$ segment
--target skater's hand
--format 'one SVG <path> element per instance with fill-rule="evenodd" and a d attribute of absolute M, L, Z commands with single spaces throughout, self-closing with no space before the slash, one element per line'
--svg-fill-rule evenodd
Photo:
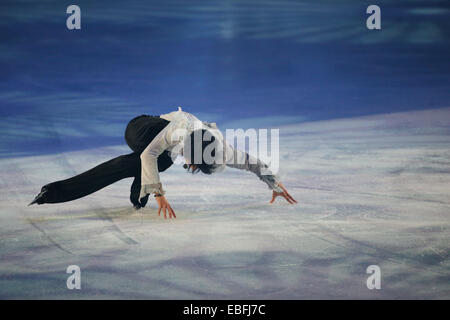
<path fill-rule="evenodd" d="M 286 189 L 282 184 L 281 181 L 278 185 L 283 191 L 284 192 L 279 192 L 273 191 L 272 199 L 271 199 L 270 203 L 272 203 L 275 201 L 276 197 L 281 196 L 285 198 L 290 204 L 294 204 L 298 202 L 288 193 Z"/>
<path fill-rule="evenodd" d="M 175 213 L 166 199 L 163 195 L 159 195 L 161 196 L 156 196 L 155 198 L 158 205 L 159 206 L 158 215 L 161 216 L 161 210 L 163 210 L 164 214 L 164 218 L 167 219 L 167 211 L 169 211 L 169 218 L 176 218 L 176 217 Z"/>

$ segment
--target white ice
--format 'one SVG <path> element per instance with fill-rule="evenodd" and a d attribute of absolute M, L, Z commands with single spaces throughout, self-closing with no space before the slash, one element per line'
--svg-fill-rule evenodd
<path fill-rule="evenodd" d="M 179 166 L 161 174 L 167 197 L 177 214 L 177 220 L 165 220 L 157 216 L 153 199 L 144 210 L 134 211 L 128 199 L 131 179 L 126 179 L 87 197 L 68 203 L 27 207 L 42 185 L 77 174 L 113 157 L 129 152 L 126 145 L 44 156 L 0 159 L 0 298 L 127 299 L 375 299 L 419 298 L 450 299 L 450 108 L 441 109 L 304 123 L 280 127 L 281 172 L 282 181 L 299 204 L 294 206 L 280 200 L 270 206 L 271 191 L 252 174 L 230 169 L 215 176 L 191 175 Z M 74 264 L 81 268 L 81 290 L 67 290 L 65 268 Z M 381 290 L 369 290 L 366 285 L 368 265 L 378 265 L 381 269 Z"/>

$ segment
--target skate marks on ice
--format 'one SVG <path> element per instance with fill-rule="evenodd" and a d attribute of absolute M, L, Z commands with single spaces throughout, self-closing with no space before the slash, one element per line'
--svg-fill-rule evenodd
<path fill-rule="evenodd" d="M 138 242 L 123 232 L 114 222 L 108 215 L 105 208 L 103 207 L 101 202 L 93 200 L 91 207 L 95 213 L 106 225 L 106 229 L 113 234 L 116 238 L 120 240 L 124 243 L 128 245 L 134 245 L 138 243 Z M 60 169 L 65 176 L 69 177 L 78 174 L 84 170 L 77 170 L 67 157 L 67 153 L 64 153 L 57 155 L 56 160 Z M 48 127 L 56 136 L 60 137 L 55 128 L 53 123 L 49 123 Z M 97 161 L 98 157 L 94 157 L 93 161 Z M 86 163 L 86 158 L 82 160 Z M 98 163 L 92 164 L 97 165 Z M 107 157 L 110 155 L 106 155 Z"/>
<path fill-rule="evenodd" d="M 123 232 L 109 215 L 106 208 L 103 207 L 101 202 L 94 200 L 91 206 L 92 210 L 96 215 L 98 217 L 106 224 L 106 229 L 123 242 L 128 245 L 133 245 L 138 244 L 138 242 Z M 72 167 L 65 155 L 67 154 L 62 154 L 57 157 L 60 159 L 61 167 L 65 175 L 70 176 L 75 175 L 79 173 Z"/>
<path fill-rule="evenodd" d="M 27 179 L 20 165 L 2 164 L 2 171 L 4 170 L 1 181 L 1 189 L 9 191 L 8 201 L 13 202 L 16 208 L 15 211 L 18 212 L 23 219 L 43 236 L 46 242 L 67 254 L 74 254 L 68 248 L 60 243 L 52 236 L 46 232 L 45 227 L 39 225 L 39 222 L 33 220 L 33 218 L 27 215 L 24 205 L 26 202 L 24 191 L 23 189 L 17 189 L 15 185 L 12 184 L 12 181 L 21 186 L 28 186 L 32 185 Z M 10 174 L 7 176 L 4 174 L 6 173 Z"/>
<path fill-rule="evenodd" d="M 52 244 L 67 253 L 73 253 L 66 246 L 61 244 L 56 234 L 60 228 L 49 230 L 43 221 L 46 220 L 46 216 L 62 217 L 68 212 L 77 207 L 77 204 L 73 202 L 55 205 L 54 204 L 38 206 L 25 207 L 30 198 L 28 195 L 35 195 L 39 191 L 41 186 L 52 181 L 59 179 L 64 179 L 77 174 L 97 164 L 99 157 L 109 157 L 111 153 L 110 147 L 105 150 L 94 151 L 87 154 L 84 152 L 64 153 L 48 156 L 37 157 L 42 161 L 27 161 L 28 158 L 23 158 L 18 161 L 13 161 L 10 159 L 2 159 L 2 178 L 2 188 L 11 192 L 14 196 L 10 197 L 15 203 L 20 213 L 29 224 L 40 233 Z M 122 231 L 106 213 L 104 208 L 101 202 L 92 197 L 87 202 L 89 207 L 106 226 L 106 230 L 127 245 L 136 244 L 138 243 Z M 51 120 L 46 118 L 41 118 L 42 127 L 46 134 L 58 139 L 63 144 L 63 139 L 55 128 Z M 45 213 L 41 216 L 37 216 L 37 212 Z M 63 236 L 60 239 L 68 238 Z M 53 177 L 49 180 L 49 176 Z"/>
<path fill-rule="evenodd" d="M 27 207 L 26 205 L 29 201 L 30 195 L 38 192 L 41 185 L 47 182 L 36 184 L 29 180 L 33 179 L 33 172 L 41 172 L 49 168 L 43 168 L 41 163 L 47 164 L 51 162 L 54 167 L 51 171 L 57 171 L 57 176 L 63 177 L 67 177 L 76 173 L 67 160 L 67 154 L 51 156 L 51 161 L 16 161 L 15 163 L 9 163 L 9 159 L 2 159 L 2 171 L 6 172 L 2 176 L 2 188 L 10 193 L 7 199 L 14 203 L 14 210 L 19 213 L 24 221 L 28 223 L 44 237 L 45 241 L 55 246 L 64 252 L 70 254 L 76 254 L 77 250 L 69 248 L 73 242 L 70 237 L 76 236 L 69 226 L 63 223 L 58 223 L 58 220 L 78 220 L 78 224 L 82 218 L 90 218 L 102 223 L 93 224 L 98 231 L 93 231 L 92 226 L 88 228 L 89 232 L 93 234 L 103 235 L 103 230 L 105 230 L 126 245 L 134 245 L 138 243 L 135 239 L 124 233 L 115 223 L 108 212 L 109 209 L 105 208 L 100 201 L 93 196 L 88 199 L 83 199 L 82 205 L 85 209 L 80 211 L 78 207 L 82 200 L 60 204 L 50 204 L 38 205 Z M 128 214 L 133 211 L 131 205 L 129 209 L 114 210 L 114 214 Z"/>
<path fill-rule="evenodd" d="M 110 148 L 70 153 L 61 159 L 57 156 L 13 159 L 9 162 L 2 161 L 2 214 L 5 218 L 2 228 L 2 274 L 16 270 L 9 278 L 20 283 L 36 270 L 44 275 L 47 269 L 61 270 L 61 263 L 80 260 L 89 279 L 90 288 L 83 289 L 83 297 L 192 298 L 272 298 L 276 299 L 321 298 L 448 298 L 449 258 L 448 174 L 444 167 L 448 164 L 448 130 L 438 137 L 427 133 L 428 129 L 414 133 L 402 129 L 402 134 L 392 134 L 386 131 L 371 131 L 369 123 L 358 124 L 358 120 L 347 120 L 340 132 L 337 123 L 305 124 L 297 128 L 310 131 L 307 136 L 297 132 L 281 141 L 295 142 L 295 148 L 283 153 L 281 179 L 299 203 L 295 207 L 287 204 L 280 199 L 270 206 L 270 192 L 249 174 L 233 171 L 209 177 L 188 175 L 182 177 L 191 188 L 179 183 L 183 169 L 172 168 L 161 176 L 167 187 L 169 199 L 178 219 L 159 218 L 152 198 L 146 208 L 134 212 L 128 200 L 130 181 L 119 182 L 88 197 L 65 204 L 24 207 L 48 178 L 60 179 L 85 170 L 122 152 L 118 149 Z M 383 272 L 382 291 L 369 291 L 365 285 L 367 265 L 379 264 Z M 3 291 L 3 296 L 24 296 L 11 285 Z M 28 296 L 38 295 L 40 285 L 51 286 L 51 282 L 37 282 Z M 68 293 L 53 290 L 49 296 L 58 297 Z M 138 242 L 131 245 L 123 234 Z M 58 248 L 48 237 L 63 248 Z M 73 171 L 64 173 L 66 167 Z"/>
<path fill-rule="evenodd" d="M 433 274 L 437 277 L 450 278 L 449 266 L 450 258 L 450 249 L 448 245 L 450 238 L 450 228 L 449 219 L 445 220 L 446 212 L 450 212 L 450 208 L 445 201 L 437 201 L 429 199 L 415 199 L 411 197 L 386 195 L 381 193 L 359 192 L 351 192 L 330 187 L 311 187 L 293 184 L 293 190 L 297 189 L 304 190 L 304 196 L 311 201 L 316 197 L 320 198 L 315 202 L 323 202 L 326 206 L 336 208 L 334 214 L 312 222 L 306 221 L 292 221 L 291 227 L 319 240 L 348 251 L 350 255 L 363 252 L 374 261 L 393 263 L 399 266 L 406 266 L 415 272 Z M 418 252 L 409 247 L 414 243 L 422 252 Z M 414 211 L 420 212 L 419 221 L 412 215 Z M 409 237 L 413 242 L 405 247 L 404 243 Z"/>

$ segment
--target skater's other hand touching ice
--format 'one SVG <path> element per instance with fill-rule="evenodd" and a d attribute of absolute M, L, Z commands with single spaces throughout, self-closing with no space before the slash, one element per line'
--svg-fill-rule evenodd
<path fill-rule="evenodd" d="M 288 193 L 288 192 L 281 182 L 279 182 L 278 185 L 282 190 L 282 192 L 273 191 L 272 199 L 271 199 L 270 203 L 272 203 L 275 201 L 276 197 L 281 196 L 287 200 L 290 204 L 294 204 L 298 202 Z"/>

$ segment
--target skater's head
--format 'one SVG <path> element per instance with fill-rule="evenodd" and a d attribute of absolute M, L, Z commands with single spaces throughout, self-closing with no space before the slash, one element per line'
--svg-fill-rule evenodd
<path fill-rule="evenodd" d="M 183 152 L 186 162 L 184 168 L 193 173 L 201 172 L 205 174 L 211 174 L 216 171 L 221 167 L 221 164 L 216 163 L 215 158 L 216 154 L 217 140 L 210 131 L 203 129 L 193 131 L 190 135 L 188 139 L 185 140 Z"/>

